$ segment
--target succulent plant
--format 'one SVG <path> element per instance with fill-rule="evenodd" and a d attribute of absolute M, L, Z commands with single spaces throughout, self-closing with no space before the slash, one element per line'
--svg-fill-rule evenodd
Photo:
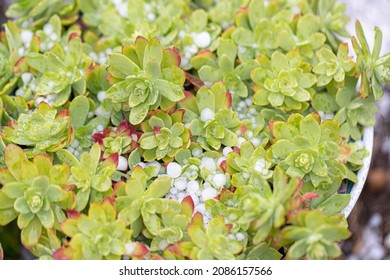
<path fill-rule="evenodd" d="M 101 155 L 101 151 L 99 143 L 95 143 L 89 152 L 85 152 L 81 155 L 80 162 L 67 150 L 59 150 L 56 154 L 62 163 L 70 165 L 71 167 L 71 177 L 69 180 L 70 183 L 75 185 L 77 190 L 76 195 L 76 202 L 75 209 L 78 211 L 82 211 L 88 204 L 94 202 L 100 202 L 107 196 L 111 193 L 113 193 L 111 177 L 116 170 L 118 163 L 118 154 L 112 154 L 100 164 Z"/>
<path fill-rule="evenodd" d="M 129 119 L 131 124 L 140 124 L 146 117 L 149 111 L 160 107 L 164 110 L 172 109 L 176 102 L 184 98 L 183 85 L 185 78 L 184 72 L 178 67 L 180 64 L 180 58 L 174 49 L 163 49 L 158 39 L 154 38 L 149 41 L 142 37 L 138 37 L 135 44 L 123 47 L 122 53 L 114 53 L 109 56 L 109 80 L 112 86 L 107 92 L 107 95 L 116 106 L 115 110 L 130 110 Z"/>
<path fill-rule="evenodd" d="M 356 22 L 356 32 L 357 38 L 352 36 L 352 41 L 353 47 L 357 55 L 357 70 L 362 78 L 360 89 L 360 97 L 365 98 L 372 94 L 375 100 L 380 99 L 383 95 L 383 93 L 381 85 L 390 83 L 390 55 L 388 54 L 382 57 L 380 55 L 382 44 L 382 32 L 377 26 L 375 29 L 375 38 L 372 52 L 371 52 L 362 27 L 358 19 Z"/>
<path fill-rule="evenodd" d="M 73 92 L 76 96 L 84 94 L 86 89 L 86 83 L 84 77 L 85 72 L 87 71 L 91 64 L 91 59 L 84 55 L 83 52 L 81 39 L 77 33 L 74 33 L 70 35 L 67 45 L 63 46 L 57 43 L 51 50 L 43 54 L 39 53 L 29 53 L 26 58 L 28 64 L 37 74 L 39 80 L 36 89 L 35 95 L 51 97 L 50 100 L 53 106 L 58 107 L 63 105 L 66 103 Z M 67 50 L 65 52 L 65 46 Z"/>
<path fill-rule="evenodd" d="M 339 37 L 351 37 L 346 29 L 346 26 L 349 21 L 349 19 L 346 13 L 346 7 L 345 3 L 340 3 L 335 0 L 315 0 L 311 1 L 312 7 L 315 13 L 319 15 L 321 29 L 320 29 L 322 33 L 326 35 L 328 42 L 333 49 L 336 50 L 339 44 Z"/>
<path fill-rule="evenodd" d="M 343 144 L 338 123 L 333 120 L 327 120 L 320 124 L 319 116 L 315 114 L 311 114 L 305 117 L 299 114 L 292 114 L 289 118 L 287 122 L 275 122 L 270 124 L 272 133 L 275 138 L 272 146 L 268 151 L 268 158 L 274 163 L 278 164 L 286 171 L 287 175 L 294 177 L 299 177 L 304 180 L 305 187 L 312 186 L 317 189 L 320 185 L 330 183 L 337 178 L 346 178 L 347 174 L 346 167 L 341 163 L 349 158 L 349 149 L 343 149 Z M 351 178 L 354 182 L 357 178 Z"/>
<path fill-rule="evenodd" d="M 340 124 L 341 135 L 347 139 L 351 138 L 356 141 L 360 140 L 362 137 L 362 127 L 369 127 L 375 125 L 375 120 L 374 116 L 377 111 L 377 108 L 373 102 L 375 97 L 370 96 L 365 99 L 359 97 L 355 90 L 358 80 L 352 77 L 345 77 L 344 86 L 337 89 L 331 90 L 327 93 L 318 93 L 313 97 L 312 104 L 313 108 L 318 111 L 323 112 L 326 114 L 334 114 L 334 119 Z"/>
<path fill-rule="evenodd" d="M 156 159 L 162 159 L 166 162 L 170 161 L 178 152 L 182 148 L 188 148 L 190 141 L 190 132 L 188 128 L 186 128 L 182 122 L 184 113 L 184 110 L 178 110 L 170 115 L 162 111 L 157 111 L 153 112 L 149 119 L 143 122 L 141 126 L 144 133 L 139 140 L 140 151 L 144 159 L 148 161 Z"/>
<path fill-rule="evenodd" d="M 5 151 L 5 163 L 7 168 L 1 170 L 0 179 L 3 186 L 0 192 L 1 207 L 0 214 L 1 225 L 7 224 L 17 217 L 18 226 L 21 230 L 21 238 L 23 245 L 30 248 L 36 245 L 42 233 L 42 228 L 49 229 L 54 228 L 58 228 L 60 222 L 65 219 L 64 209 L 72 208 L 74 199 L 73 194 L 65 189 L 70 172 L 69 166 L 63 165 L 53 165 L 52 160 L 46 155 L 42 154 L 35 156 L 32 161 L 28 160 L 22 149 L 16 145 L 10 144 Z"/>
<path fill-rule="evenodd" d="M 237 47 L 233 41 L 234 40 L 221 38 L 219 41 L 217 51 L 217 57 L 211 51 L 205 51 L 201 52 L 196 56 L 191 59 L 191 65 L 198 70 L 198 75 L 203 82 L 211 84 L 221 80 L 223 81 L 228 91 L 232 94 L 236 94 L 241 97 L 246 97 L 248 94 L 248 87 L 244 81 L 250 81 L 250 73 L 258 64 L 256 60 L 248 60 L 236 66 Z"/>
<path fill-rule="evenodd" d="M 200 88 L 195 97 L 191 92 L 186 92 L 186 98 L 179 103 L 180 107 L 185 108 L 184 121 L 190 124 L 190 130 L 195 139 L 204 149 L 208 150 L 212 149 L 219 150 L 222 145 L 231 147 L 237 145 L 237 136 L 235 132 L 241 129 L 242 124 L 233 111 L 229 110 L 231 106 L 231 95 L 227 93 L 224 85 L 220 81 L 208 89 L 205 87 Z"/>
<path fill-rule="evenodd" d="M 138 147 L 138 139 L 141 137 L 142 133 L 136 131 L 136 127 L 133 125 L 129 125 L 127 120 L 125 120 L 114 130 L 106 129 L 101 133 L 97 133 L 92 136 L 95 141 L 99 143 L 103 152 L 103 158 L 106 158 L 113 154 L 123 155 L 129 153 Z"/>
<path fill-rule="evenodd" d="M 117 213 L 113 203 L 110 199 L 106 199 L 101 203 L 92 203 L 88 211 L 88 215 L 82 214 L 76 211 L 72 211 L 68 212 L 68 218 L 61 225 L 62 231 L 71 238 L 67 246 L 59 249 L 54 253 L 54 257 L 58 259 L 93 260 L 109 259 L 114 260 L 119 260 L 126 252 L 126 243 L 130 242 L 132 231 L 126 228 L 125 222 L 117 218 Z"/>
<path fill-rule="evenodd" d="M 203 220 L 203 216 L 198 212 L 193 216 L 191 224 L 188 227 L 188 233 L 190 241 L 185 241 L 177 244 L 167 249 L 177 254 L 181 255 L 193 260 L 232 260 L 242 251 L 243 247 L 239 241 L 229 239 L 228 236 L 230 231 L 231 225 L 225 224 L 223 216 L 213 218 L 208 224 L 207 228 L 204 227 Z"/>
<path fill-rule="evenodd" d="M 0 36 L 0 226 L 7 225 L 5 243 L 0 244 L 0 259 L 4 257 L 1 244 L 9 257 L 14 242 L 7 237 L 15 234 L 7 229 L 15 226 L 23 245 L 36 257 L 43 260 L 60 259 L 191 260 L 200 259 L 238 260 L 289 259 L 333 259 L 339 255 L 338 242 L 349 237 L 346 220 L 340 215 L 350 202 L 351 185 L 358 182 L 357 172 L 362 168 L 369 153 L 364 146 L 366 127 L 375 125 L 376 101 L 383 96 L 381 86 L 390 83 L 390 54 L 381 55 L 382 32 L 376 27 L 374 45 L 371 52 L 360 23 L 356 23 L 357 36 L 352 38 L 356 56 L 351 56 L 343 37 L 348 37 L 345 5 L 335 0 L 79 0 L 15 0 L 6 14 L 14 18 L 4 24 Z"/>
<path fill-rule="evenodd" d="M 174 200 L 167 200 L 162 198 L 168 192 L 171 185 L 171 178 L 164 176 L 160 177 L 149 183 L 149 179 L 143 170 L 140 166 L 136 166 L 133 171 L 130 179 L 126 182 L 119 182 L 115 187 L 117 197 L 115 205 L 118 210 L 119 219 L 125 221 L 126 225 L 129 225 L 133 232 L 133 236 L 137 238 L 144 226 L 150 235 L 148 236 L 158 236 L 163 222 L 159 216 L 164 214 L 171 209 L 176 212 L 180 212 L 181 208 L 180 203 Z"/>
<path fill-rule="evenodd" d="M 252 143 L 247 141 L 241 144 L 239 152 L 233 152 L 228 154 L 227 159 L 227 169 L 230 175 L 232 173 L 232 184 L 235 186 L 240 186 L 245 185 L 248 183 L 253 183 L 254 178 L 260 177 L 264 179 L 268 179 L 271 178 L 273 173 L 271 169 L 272 164 L 266 157 L 267 153 L 262 146 L 255 148 Z"/>
<path fill-rule="evenodd" d="M 239 206 L 242 210 L 242 214 L 238 219 L 238 224 L 243 224 L 250 225 L 248 231 L 253 237 L 253 244 L 258 244 L 266 239 L 272 231 L 278 229 L 285 224 L 287 214 L 294 209 L 291 209 L 302 186 L 302 182 L 298 177 L 290 178 L 286 176 L 280 168 L 276 168 L 274 172 L 272 191 L 269 185 L 265 183 L 258 185 L 250 185 L 246 186 L 245 195 L 241 198 Z"/>
<path fill-rule="evenodd" d="M 302 61 L 299 51 L 295 50 L 284 54 L 278 51 L 274 51 L 270 60 L 265 56 L 260 56 L 258 60 L 260 67 L 254 69 L 251 73 L 252 80 L 255 83 L 254 88 L 255 93 L 253 97 L 254 104 L 261 106 L 265 106 L 269 105 L 286 111 L 295 110 L 304 111 L 308 106 L 308 101 L 310 101 L 314 93 L 312 86 L 316 83 L 317 79 L 310 71 L 310 65 Z"/>
<path fill-rule="evenodd" d="M 4 127 L 2 135 L 6 142 L 12 143 L 28 147 L 33 155 L 44 151 L 55 152 L 68 145 L 72 141 L 73 135 L 73 129 L 70 124 L 70 118 L 66 110 L 57 115 L 57 111 L 45 103 L 40 103 L 37 111 L 30 114 L 21 114 L 17 121 L 11 121 L 8 126 Z"/>
<path fill-rule="evenodd" d="M 317 53 L 319 63 L 313 68 L 313 72 L 318 75 L 318 79 L 317 83 L 318 87 L 325 86 L 333 80 L 338 83 L 342 83 L 345 79 L 346 72 L 347 74 L 354 70 L 354 62 L 348 56 L 348 47 L 347 42 L 339 45 L 337 56 L 329 49 L 324 47 L 320 49 Z"/>
<path fill-rule="evenodd" d="M 22 0 L 15 0 L 13 4 L 9 8 L 6 13 L 7 17 L 13 18 L 17 18 L 20 24 L 26 23 L 30 26 L 38 26 L 44 24 L 51 16 L 55 14 L 59 14 L 63 19 L 63 24 L 68 24 L 72 23 L 78 19 L 76 5 L 74 0 L 64 2 L 60 0 L 47 0 L 43 1 L 37 0 L 28 1 Z"/>
<path fill-rule="evenodd" d="M 281 233 L 281 238 L 282 242 L 290 244 L 286 257 L 289 259 L 299 259 L 304 258 L 316 260 L 321 259 L 332 259 L 340 256 L 341 252 L 336 242 L 347 239 L 351 234 L 348 230 L 345 218 L 342 214 L 340 215 L 327 217 L 319 210 L 313 211 L 302 211 L 293 216 L 290 220 L 291 224 L 284 228 Z"/>
<path fill-rule="evenodd" d="M 313 57 L 315 51 L 322 47 L 326 40 L 326 36 L 320 32 L 321 26 L 320 19 L 312 13 L 307 12 L 301 16 L 301 9 L 299 5 L 287 4 L 275 1 L 271 3 L 267 4 L 259 0 L 253 0 L 249 2 L 247 7 L 242 9 L 237 13 L 235 22 L 236 27 L 231 34 L 232 39 L 240 46 L 239 58 L 244 60 L 250 58 L 254 58 L 260 54 L 271 55 L 275 50 L 280 49 L 287 52 L 298 47 L 303 57 L 310 59 Z M 281 8 L 284 4 L 285 8 Z"/>

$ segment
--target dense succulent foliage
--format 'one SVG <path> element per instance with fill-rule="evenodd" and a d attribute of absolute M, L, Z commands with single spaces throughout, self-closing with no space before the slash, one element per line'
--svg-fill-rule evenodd
<path fill-rule="evenodd" d="M 363 129 L 375 124 L 376 102 L 383 96 L 381 87 L 390 82 L 390 55 L 381 55 L 382 32 L 376 27 L 374 44 L 371 51 L 360 22 L 356 21 L 356 36 L 350 39 L 345 27 L 349 20 L 345 13 L 345 6 L 334 0 L 265 1 L 261 0 L 111 0 L 33 1 L 15 0 L 6 13 L 10 18 L 0 35 L 0 227 L 16 220 L 22 243 L 39 259 L 230 259 L 331 259 L 340 256 L 338 242 L 351 236 L 343 212 L 351 197 L 343 192 L 343 184 L 358 182 L 356 174 L 369 152 L 362 146 Z M 8 256 L 0 245 L 0 259 Z M 352 50 L 356 53 L 356 59 L 349 55 Z"/>

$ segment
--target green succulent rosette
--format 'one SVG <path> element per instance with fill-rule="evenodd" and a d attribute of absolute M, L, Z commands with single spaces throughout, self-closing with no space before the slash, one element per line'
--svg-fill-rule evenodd
<path fill-rule="evenodd" d="M 141 125 L 143 133 L 139 140 L 139 146 L 141 155 L 146 161 L 150 161 L 156 159 L 168 162 L 178 153 L 180 149 L 185 149 L 189 147 L 191 134 L 188 128 L 184 126 L 183 121 L 184 110 L 176 110 L 174 113 L 170 114 L 160 111 L 152 112 L 150 118 L 142 123 Z"/>
<path fill-rule="evenodd" d="M 201 80 L 207 84 L 211 85 L 222 80 L 230 93 L 234 95 L 236 94 L 241 97 L 248 97 L 249 88 L 250 72 L 259 65 L 256 60 L 247 60 L 237 65 L 237 45 L 230 39 L 220 38 L 216 52 L 217 56 L 212 52 L 208 51 L 200 52 L 197 56 L 193 57 L 190 62 L 193 67 L 198 70 L 198 74 Z"/>
<path fill-rule="evenodd" d="M 63 46 L 57 43 L 51 50 L 43 54 L 39 53 L 29 53 L 26 58 L 27 64 L 34 70 L 34 74 L 38 77 L 38 81 L 35 93 L 38 96 L 50 96 L 50 101 L 53 106 L 59 107 L 65 104 L 73 93 L 77 96 L 85 93 L 86 89 L 86 84 L 84 75 L 90 66 L 92 61 L 83 53 L 83 49 L 81 39 L 77 33 L 72 33 L 69 37 L 67 45 Z"/>
<path fill-rule="evenodd" d="M 79 161 L 72 153 L 67 150 L 59 150 L 56 154 L 59 159 L 62 163 L 67 164 L 71 167 L 71 175 L 68 182 L 76 187 L 77 192 L 75 190 L 76 200 L 75 210 L 81 211 L 87 207 L 88 203 L 101 202 L 106 197 L 113 193 L 112 184 L 112 176 L 116 170 L 118 163 L 118 154 L 113 154 L 108 157 L 104 161 L 100 162 L 101 156 L 101 149 L 99 143 L 95 143 L 91 148 L 89 152 L 84 152 L 81 156 Z"/>
<path fill-rule="evenodd" d="M 299 177 L 304 181 L 304 190 L 310 190 L 314 187 L 315 188 L 323 187 L 337 180 L 340 184 L 342 179 L 347 178 L 355 182 L 357 178 L 353 173 L 348 171 L 344 164 L 348 159 L 350 155 L 350 149 L 345 149 L 345 144 L 340 134 L 339 124 L 333 120 L 327 120 L 321 123 L 318 114 L 311 114 L 305 117 L 299 114 L 292 114 L 289 118 L 287 122 L 274 122 L 270 124 L 272 133 L 274 137 L 273 144 L 268 151 L 268 159 L 282 168 L 290 177 Z"/>
<path fill-rule="evenodd" d="M 0 224 L 4 226 L 16 218 L 18 226 L 21 230 L 21 238 L 22 244 L 28 248 L 37 245 L 44 229 L 55 229 L 59 230 L 59 223 L 66 219 L 64 210 L 73 208 L 74 202 L 73 192 L 66 190 L 67 180 L 70 174 L 70 168 L 66 165 L 53 165 L 52 159 L 44 154 L 37 155 L 30 161 L 20 147 L 10 144 L 5 151 L 5 159 L 6 168 L 1 170 L 0 175 L 0 180 L 2 187 L 0 191 Z"/>
<path fill-rule="evenodd" d="M 238 254 L 242 251 L 243 247 L 239 241 L 229 239 L 228 236 L 231 228 L 231 224 L 225 224 L 224 217 L 220 216 L 212 219 L 206 228 L 204 227 L 202 214 L 196 213 L 193 217 L 191 223 L 188 227 L 188 233 L 189 241 L 184 241 L 176 244 L 168 249 L 173 254 L 193 260 L 234 260 Z"/>
<path fill-rule="evenodd" d="M 260 56 L 258 59 L 260 66 L 251 72 L 252 81 L 255 83 L 254 88 L 255 93 L 253 97 L 254 104 L 261 106 L 265 106 L 270 105 L 275 108 L 279 108 L 286 111 L 296 110 L 303 111 L 309 106 L 308 101 L 310 101 L 314 93 L 313 85 L 317 82 L 316 76 L 312 74 L 310 64 L 303 62 L 298 49 L 284 54 L 276 50 L 270 59 L 265 56 Z"/>
<path fill-rule="evenodd" d="M 242 122 L 237 118 L 236 113 L 231 110 L 231 95 L 227 92 L 226 88 L 222 82 L 215 83 L 209 90 L 205 87 L 201 87 L 196 94 L 196 96 L 189 92 L 186 92 L 186 97 L 178 104 L 181 108 L 185 109 L 184 120 L 189 126 L 193 138 L 206 150 L 219 150 L 222 145 L 231 147 L 237 145 L 238 139 L 236 132 L 242 128 Z"/>
<path fill-rule="evenodd" d="M 273 172 L 272 169 L 272 162 L 267 159 L 267 154 L 265 149 L 261 146 L 255 148 L 251 142 L 245 141 L 247 142 L 242 143 L 240 147 L 239 152 L 233 152 L 228 154 L 227 159 L 227 169 L 228 173 L 232 175 L 232 184 L 236 186 L 241 186 L 250 183 L 258 182 L 258 177 L 266 180 L 272 177 Z"/>
<path fill-rule="evenodd" d="M 122 256 L 126 254 L 126 244 L 131 242 L 131 237 L 132 231 L 126 227 L 125 222 L 117 218 L 117 213 L 113 202 L 106 198 L 102 203 L 92 203 L 89 209 L 88 215 L 75 211 L 68 211 L 68 219 L 62 222 L 61 229 L 70 239 L 67 245 L 56 250 L 53 255 L 56 259 L 93 260 L 119 260 Z"/>
<path fill-rule="evenodd" d="M 348 229 L 344 215 L 330 216 L 325 216 L 323 212 L 316 210 L 314 211 L 302 211 L 295 215 L 290 220 L 291 224 L 284 228 L 281 233 L 281 244 L 288 244 L 289 247 L 287 255 L 287 259 L 300 259 L 304 258 L 314 260 L 320 260 L 333 259 L 338 257 L 341 255 L 341 251 L 336 242 L 349 238 L 351 234 Z"/>
<path fill-rule="evenodd" d="M 47 104 L 42 102 L 38 107 L 37 111 L 30 114 L 21 114 L 17 121 L 10 122 L 9 125 L 3 128 L 2 137 L 8 143 L 12 143 L 24 146 L 28 148 L 31 154 L 36 154 L 44 151 L 51 152 L 55 152 L 70 144 L 73 138 L 73 129 L 70 123 L 70 118 L 67 111 L 63 111 L 59 114 L 57 114 L 57 110 L 53 109 Z"/>
<path fill-rule="evenodd" d="M 150 239 L 150 252 L 156 252 L 165 250 L 170 244 L 174 244 L 182 240 L 186 236 L 187 226 L 189 225 L 194 209 L 194 204 L 190 196 L 186 197 L 181 203 L 175 200 L 169 200 L 163 198 L 169 190 L 171 185 L 172 179 L 166 176 L 159 177 L 153 181 L 149 180 L 152 178 L 139 166 L 135 166 L 131 178 L 126 182 L 120 182 L 115 186 L 117 197 L 116 206 L 119 211 L 119 218 L 126 222 L 133 231 L 133 237 L 136 238 L 142 233 L 146 238 Z"/>
<path fill-rule="evenodd" d="M 24 0 L 15 0 L 13 4 L 9 7 L 5 15 L 10 18 L 16 18 L 18 23 L 21 25 L 38 26 L 43 25 L 52 15 L 57 14 L 62 18 L 62 23 L 65 25 L 69 25 L 74 22 L 78 19 L 78 12 L 77 5 L 75 0 L 68 1 L 54 0 L 43 0 L 45 1 L 36 0 L 28 1 Z"/>
<path fill-rule="evenodd" d="M 129 116 L 130 123 L 135 125 L 141 123 L 146 117 L 149 111 L 155 109 L 160 108 L 166 110 L 173 108 L 176 102 L 184 98 L 183 87 L 185 76 L 184 72 L 178 67 L 180 64 L 180 57 L 174 49 L 163 49 L 158 39 L 154 38 L 149 41 L 142 37 L 138 37 L 135 44 L 123 47 L 122 53 L 115 53 L 110 55 L 108 71 L 109 73 L 109 82 L 113 85 L 107 92 L 108 98 L 113 102 L 115 110 L 119 110 L 130 111 Z"/>
<path fill-rule="evenodd" d="M 340 87 L 329 86 L 328 92 L 322 92 L 318 93 L 313 97 L 312 106 L 316 111 L 322 112 L 334 118 L 340 125 L 341 135 L 347 139 L 351 139 L 355 141 L 359 141 L 362 139 L 363 127 L 370 127 L 375 125 L 375 114 L 378 110 L 374 102 L 374 96 L 370 96 L 364 99 L 359 96 L 359 92 L 356 91 L 356 88 L 358 80 L 353 77 L 345 76 L 344 85 Z"/>

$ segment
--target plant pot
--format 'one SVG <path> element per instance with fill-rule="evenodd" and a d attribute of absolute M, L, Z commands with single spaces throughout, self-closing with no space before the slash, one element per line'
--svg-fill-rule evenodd
<path fill-rule="evenodd" d="M 348 189 L 347 193 L 350 193 L 351 197 L 349 204 L 346 206 L 342 212 L 345 216 L 347 218 L 350 214 L 354 207 L 362 191 L 366 181 L 368 174 L 372 157 L 373 146 L 374 136 L 374 127 L 365 127 L 362 140 L 365 147 L 370 155 L 363 159 L 363 165 L 357 174 L 358 179 L 358 183 L 352 185 L 352 187 Z"/>

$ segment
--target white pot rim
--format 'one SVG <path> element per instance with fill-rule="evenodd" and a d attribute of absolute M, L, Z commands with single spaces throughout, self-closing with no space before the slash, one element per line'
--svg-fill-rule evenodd
<path fill-rule="evenodd" d="M 367 157 L 363 159 L 363 165 L 359 170 L 357 174 L 358 179 L 358 183 L 354 184 L 350 193 L 351 197 L 349 204 L 345 207 L 342 211 L 346 218 L 348 218 L 356 203 L 362 191 L 366 181 L 368 174 L 372 157 L 373 148 L 374 134 L 374 127 L 366 127 L 363 132 L 363 138 L 362 140 L 365 146 L 369 153 Z"/>

